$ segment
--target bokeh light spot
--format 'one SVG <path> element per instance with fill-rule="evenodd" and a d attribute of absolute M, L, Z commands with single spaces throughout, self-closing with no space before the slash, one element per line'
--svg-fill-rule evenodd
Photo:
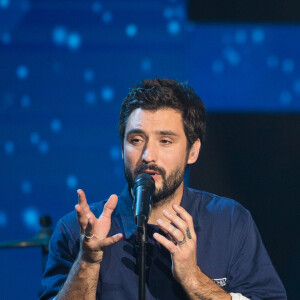
<path fill-rule="evenodd" d="M 10 0 L 0 0 L 0 8 L 7 8 L 9 6 L 10 2 Z"/>
<path fill-rule="evenodd" d="M 60 45 L 65 44 L 65 43 L 67 39 L 67 32 L 66 28 L 62 26 L 57 26 L 59 27 L 54 28 L 53 33 L 53 40 L 55 44 Z"/>
<path fill-rule="evenodd" d="M 298 95 L 300 95 L 300 79 L 296 79 L 293 84 L 293 88 L 294 92 Z"/>
<path fill-rule="evenodd" d="M 4 149 L 5 153 L 9 155 L 13 154 L 15 150 L 15 146 L 13 142 L 11 141 L 6 141 L 4 144 Z"/>
<path fill-rule="evenodd" d="M 37 209 L 33 208 L 28 208 L 24 210 L 22 215 L 23 221 L 24 222 L 26 227 L 30 229 L 37 230 L 38 230 L 40 226 L 39 225 L 39 213 Z"/>
<path fill-rule="evenodd" d="M 11 37 L 10 33 L 6 32 L 2 34 L 2 42 L 3 44 L 8 45 L 11 41 Z"/>
<path fill-rule="evenodd" d="M 85 81 L 89 82 L 93 81 L 94 77 L 94 71 L 90 69 L 86 69 L 83 74 Z"/>
<path fill-rule="evenodd" d="M 126 28 L 126 32 L 127 36 L 132 37 L 134 37 L 137 33 L 138 29 L 136 25 L 134 24 L 129 24 Z"/>
<path fill-rule="evenodd" d="M 5 227 L 7 224 L 7 217 L 6 213 L 5 213 L 2 211 L 0 211 L 0 227 Z"/>
<path fill-rule="evenodd" d="M 280 102 L 285 105 L 291 104 L 290 103 L 292 100 L 292 94 L 288 91 L 284 91 L 280 93 Z"/>
<path fill-rule="evenodd" d="M 262 43 L 265 37 L 264 31 L 261 29 L 255 29 L 252 33 L 252 38 L 253 42 L 259 44 L 257 43 Z"/>
<path fill-rule="evenodd" d="M 112 13 L 108 11 L 104 12 L 102 15 L 102 19 L 104 23 L 110 23 L 112 20 Z"/>
<path fill-rule="evenodd" d="M 229 48 L 224 50 L 224 55 L 228 62 L 232 65 L 238 65 L 240 62 L 240 56 L 238 52 L 233 49 Z"/>
<path fill-rule="evenodd" d="M 78 182 L 77 177 L 73 175 L 69 175 L 66 180 L 66 185 L 67 183 L 68 188 L 73 189 L 77 187 L 78 186 Z"/>
<path fill-rule="evenodd" d="M 40 137 L 38 133 L 34 132 L 32 134 L 31 132 L 30 138 L 30 142 L 35 145 L 37 145 L 39 143 Z"/>
<path fill-rule="evenodd" d="M 45 154 L 49 152 L 49 145 L 47 141 L 40 141 L 39 145 L 38 146 L 39 151 L 44 154 Z"/>
<path fill-rule="evenodd" d="M 179 34 L 181 30 L 181 26 L 179 22 L 177 21 L 170 21 L 167 26 L 168 31 L 171 35 L 175 35 Z"/>
<path fill-rule="evenodd" d="M 84 97 L 86 102 L 89 104 L 94 104 L 96 102 L 97 98 L 96 93 L 93 91 L 90 91 L 86 92 Z"/>
<path fill-rule="evenodd" d="M 144 58 L 141 62 L 141 68 L 144 72 L 148 72 L 151 71 L 152 68 L 152 64 L 150 59 L 146 58 Z"/>
<path fill-rule="evenodd" d="M 31 99 L 29 95 L 23 95 L 21 98 L 21 106 L 25 108 L 29 107 L 31 103 Z"/>
<path fill-rule="evenodd" d="M 238 30 L 235 34 L 235 38 L 234 36 L 236 43 L 240 44 L 244 44 L 245 43 L 247 39 L 247 35 L 245 30 Z"/>
<path fill-rule="evenodd" d="M 97 1 L 96 1 L 92 3 L 92 11 L 95 13 L 97 13 L 101 11 L 102 7 L 102 3 Z"/>
<path fill-rule="evenodd" d="M 110 87 L 104 87 L 101 91 L 101 97 L 103 101 L 107 102 L 111 102 L 113 100 L 114 96 L 114 90 Z"/>
<path fill-rule="evenodd" d="M 79 34 L 77 33 L 72 33 L 68 35 L 67 43 L 70 49 L 75 50 L 77 50 L 81 45 L 81 38 Z"/>
<path fill-rule="evenodd" d="M 27 180 L 23 180 L 21 183 L 21 191 L 25 194 L 27 194 L 31 193 L 32 189 L 32 187 L 31 183 Z"/>
<path fill-rule="evenodd" d="M 110 149 L 109 153 L 112 160 L 115 161 L 119 161 L 122 157 L 122 152 L 120 148 L 121 147 L 116 146 L 112 146 Z"/>
<path fill-rule="evenodd" d="M 53 119 L 51 122 L 51 129 L 53 132 L 57 132 L 61 131 L 62 125 L 60 120 L 58 119 Z"/>
<path fill-rule="evenodd" d="M 289 59 L 285 59 L 282 63 L 282 68 L 283 72 L 288 73 L 289 73 L 293 72 L 295 65 L 293 60 Z"/>
<path fill-rule="evenodd" d="M 17 77 L 20 79 L 24 79 L 28 77 L 28 72 L 29 74 L 27 66 L 22 65 L 18 67 L 17 70 Z"/>

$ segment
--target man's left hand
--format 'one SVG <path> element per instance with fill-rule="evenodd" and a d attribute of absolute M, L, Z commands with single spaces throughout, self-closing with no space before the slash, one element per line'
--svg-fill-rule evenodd
<path fill-rule="evenodd" d="M 170 237 L 170 240 L 163 236 L 157 233 L 154 234 L 154 238 L 168 250 L 170 251 L 172 258 L 172 272 L 174 277 L 183 287 L 186 283 L 194 281 L 195 278 L 200 270 L 197 264 L 196 239 L 197 239 L 191 215 L 187 213 L 185 209 L 176 204 L 173 204 L 173 208 L 177 215 L 173 214 L 166 210 L 162 211 L 164 215 L 170 222 L 159 219 L 158 218 L 157 223 L 162 230 Z"/>

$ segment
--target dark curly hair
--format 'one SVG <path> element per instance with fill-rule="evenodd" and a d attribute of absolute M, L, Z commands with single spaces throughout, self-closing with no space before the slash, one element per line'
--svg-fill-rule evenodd
<path fill-rule="evenodd" d="M 125 130 L 128 119 L 130 115 L 135 109 L 140 108 L 146 110 L 155 111 L 159 109 L 171 108 L 181 112 L 185 134 L 188 142 L 188 148 L 190 148 L 199 137 L 202 144 L 205 138 L 206 124 L 205 107 L 202 101 L 192 88 L 185 83 L 176 81 L 169 79 L 162 79 L 156 78 L 153 80 L 144 80 L 139 84 L 133 87 L 123 101 L 120 114 L 118 125 L 119 132 L 122 144 L 123 145 Z"/>

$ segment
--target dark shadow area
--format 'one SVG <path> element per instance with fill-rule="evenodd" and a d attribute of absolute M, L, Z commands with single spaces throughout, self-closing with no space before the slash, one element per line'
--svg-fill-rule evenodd
<path fill-rule="evenodd" d="M 198 161 L 190 170 L 190 186 L 235 199 L 249 209 L 259 229 L 265 245 L 270 255 L 274 265 L 282 280 L 290 299 L 296 299 L 297 283 L 296 262 L 299 258 L 296 246 L 299 235 L 298 224 L 299 207 L 297 194 L 299 179 L 299 172 L 300 162 L 299 158 L 300 148 L 299 138 L 300 126 L 300 115 L 268 114 L 208 114 L 208 129 L 207 140 L 201 151 Z"/>

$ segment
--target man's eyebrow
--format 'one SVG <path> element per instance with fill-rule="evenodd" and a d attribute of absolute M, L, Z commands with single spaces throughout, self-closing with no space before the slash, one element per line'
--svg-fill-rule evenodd
<path fill-rule="evenodd" d="M 131 134 L 145 134 L 145 132 L 141 129 L 135 128 L 133 128 L 127 131 L 129 132 L 126 133 L 126 137 L 127 136 Z"/>
<path fill-rule="evenodd" d="M 177 136 L 179 135 L 175 132 L 170 130 L 163 130 L 159 131 L 154 132 L 159 135 L 165 135 L 169 136 L 167 135 L 172 136 Z"/>

